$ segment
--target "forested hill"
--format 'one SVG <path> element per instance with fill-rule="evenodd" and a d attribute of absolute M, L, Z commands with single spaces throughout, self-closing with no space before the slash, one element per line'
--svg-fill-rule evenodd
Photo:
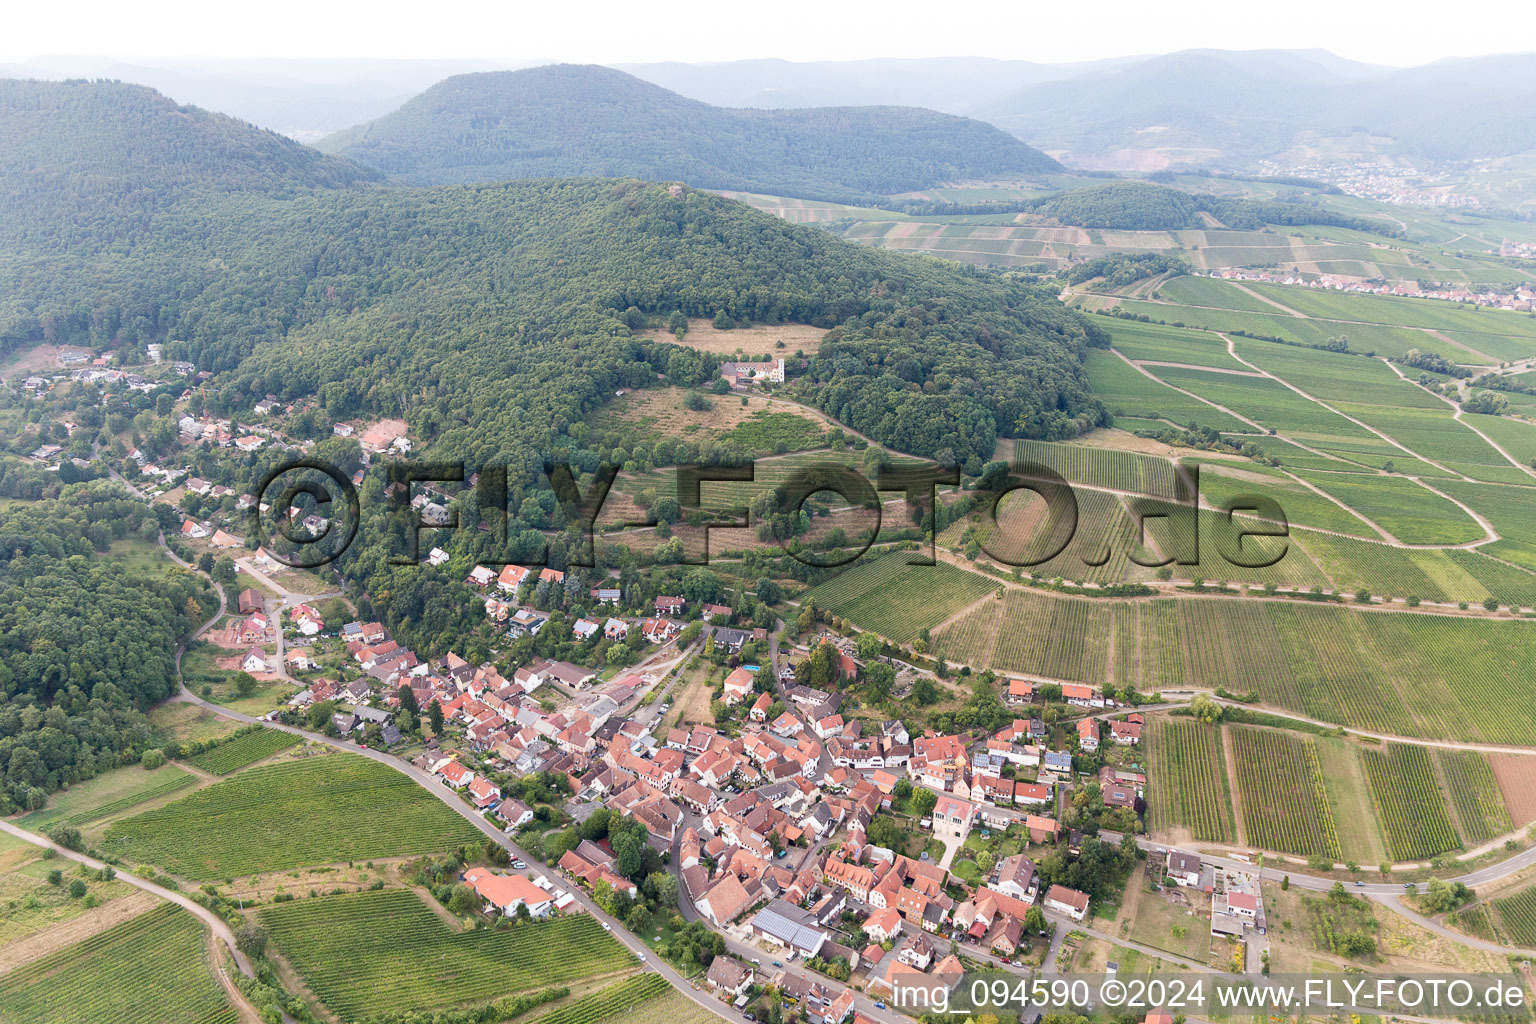
<path fill-rule="evenodd" d="M 1054 160 L 988 124 L 914 107 L 842 107 L 763 110 L 720 108 L 690 99 L 607 67 L 554 65 L 518 71 L 460 75 L 441 82 L 387 116 L 321 140 L 320 149 L 348 157 L 407 182 L 419 185 L 581 175 L 629 177 L 814 198 L 851 199 L 921 189 L 952 180 L 1031 176 L 1061 169 Z"/>
<path fill-rule="evenodd" d="M 128 218 L 157 210 L 189 191 L 288 193 L 295 190 L 350 185 L 378 177 L 375 172 L 224 115 L 180 105 L 149 88 L 117 82 L 0 80 L 0 241 L 15 240 L 42 224 L 52 238 L 58 227 L 48 222 L 63 217 L 78 224 L 82 240 L 110 229 L 110 223 L 94 224 L 95 218 Z"/>
<path fill-rule="evenodd" d="M 352 225 L 346 252 L 325 243 L 327 274 L 309 284 L 311 294 L 334 279 L 348 298 L 290 335 L 291 345 L 258 347 L 231 377 L 241 399 L 319 393 L 336 417 L 402 409 L 454 454 L 539 453 L 573 445 L 572 425 L 618 389 L 650 384 L 658 372 L 687 387 L 711 380 L 719 362 L 691 351 L 635 340 L 628 326 L 638 316 L 712 316 L 722 310 L 737 321 L 809 323 L 834 329 L 812 366 L 816 400 L 841 421 L 901 450 L 931 456 L 949 448 L 962 461 L 988 457 L 997 435 L 1068 436 L 1097 424 L 1102 415 L 1081 371 L 1081 353 L 1099 334 L 1092 324 L 1039 290 L 944 262 L 862 248 L 815 229 L 798 227 L 709 193 L 629 180 L 559 179 L 423 191 L 388 190 L 358 197 L 353 205 L 289 215 L 319 234 L 331 217 Z M 213 350 L 189 350 L 187 354 L 208 361 Z"/>
<path fill-rule="evenodd" d="M 134 758 L 148 746 L 151 736 L 143 710 L 176 690 L 175 647 L 219 606 L 207 584 L 191 573 L 169 567 L 154 575 L 134 570 L 104 554 L 113 541 L 133 537 L 150 544 L 161 524 L 140 504 L 112 485 L 68 485 L 51 498 L 7 504 L 0 512 L 0 767 L 0 813 L 39 805 L 43 794 Z M 0 463 L 0 478 L 13 467 Z"/>
<path fill-rule="evenodd" d="M 275 145 L 267 174 L 250 171 L 251 188 L 240 187 L 253 147 L 271 144 L 268 132 L 217 119 L 231 133 L 223 163 L 207 148 L 184 162 L 212 161 L 204 188 L 191 169 L 174 172 L 187 184 L 158 193 L 154 216 L 113 201 L 155 164 L 154 139 L 174 164 L 186 135 L 159 130 L 115 178 L 98 164 L 78 176 L 0 178 L 19 222 L 0 233 L 0 354 L 43 341 L 80 343 L 137 356 L 151 340 L 167 343 L 166 355 L 217 373 L 210 402 L 237 414 L 269 392 L 289 399 L 316 394 L 332 417 L 405 416 L 416 436 L 450 457 L 517 458 L 532 467 L 557 448 L 577 446 L 573 427 L 618 389 L 655 382 L 657 373 L 691 387 L 714 377 L 717 360 L 634 336 L 644 317 L 727 315 L 747 323 L 804 322 L 835 329 L 811 367 L 811 398 L 845 423 L 899 450 L 975 463 L 990 456 L 996 436 L 1066 437 L 1098 424 L 1104 416 L 1082 372 L 1081 350 L 1100 339 L 1099 330 L 1041 290 L 949 263 L 868 249 L 695 189 L 628 180 L 562 179 L 433 188 L 375 187 L 327 177 L 328 164 Z M 29 153 L 56 153 L 129 130 L 98 128 L 118 117 L 142 126 L 115 88 L 95 91 L 104 104 L 51 126 L 36 120 L 19 141 Z M 275 177 L 288 160 L 314 172 L 288 188 Z M 35 86 L 64 94 L 53 106 L 70 106 L 77 85 Z"/>

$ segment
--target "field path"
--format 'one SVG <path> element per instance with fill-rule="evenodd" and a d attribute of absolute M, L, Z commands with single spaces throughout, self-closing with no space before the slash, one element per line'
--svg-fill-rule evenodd
<path fill-rule="evenodd" d="M 1444 396 L 1423 387 L 1403 374 L 1395 364 L 1383 358 L 1384 362 L 1396 373 L 1398 377 L 1431 394 L 1455 409 L 1453 419 L 1480 437 L 1511 464 L 1531 477 L 1536 478 L 1536 469 L 1520 462 L 1504 448 L 1472 424 L 1463 419 L 1464 411 L 1460 405 Z"/>
<path fill-rule="evenodd" d="M 1253 298 L 1272 306 L 1291 316 L 1306 319 L 1305 315 L 1275 300 L 1256 291 L 1237 281 L 1227 281 L 1238 290 Z"/>
<path fill-rule="evenodd" d="M 1165 367 L 1172 368 L 1196 370 L 1203 372 L 1249 377 L 1264 377 L 1263 373 L 1247 370 L 1240 370 L 1169 361 L 1151 360 L 1135 360 L 1136 364 L 1140 366 Z"/>
<path fill-rule="evenodd" d="M 1288 313 L 1318 323 L 1382 327 L 1426 333 L 1465 351 L 1479 355 L 1489 360 L 1488 369 L 1498 365 L 1499 360 L 1466 345 L 1442 336 L 1434 329 L 1387 323 L 1375 320 L 1360 320 L 1318 316 L 1304 316 L 1270 299 L 1243 288 L 1256 298 L 1276 306 Z M 1241 312 L 1226 307 L 1149 298 L 1138 301 L 1190 309 L 1203 309 L 1225 313 Z M 1528 341 L 1532 339 L 1518 335 L 1493 335 L 1499 337 Z M 1194 330 L 1214 331 L 1205 327 L 1190 327 Z M 1128 298 L 1116 294 L 1113 299 Z"/>
<path fill-rule="evenodd" d="M 247 977 L 254 977 L 254 971 L 248 958 L 239 950 L 232 930 L 224 919 L 183 895 L 125 871 L 114 868 L 117 879 L 174 904 L 191 913 L 208 926 L 216 938 L 224 944 L 238 969 Z M 18 839 L 54 851 L 60 856 L 99 871 L 106 866 L 103 862 L 59 845 L 48 838 L 31 833 L 5 820 L 0 820 L 0 830 Z M 239 991 L 226 978 L 220 977 L 220 982 L 229 994 L 233 1003 L 247 1019 L 259 1020 L 260 1016 Z M 292 1018 L 284 1013 L 284 1021 L 293 1024 Z M 216 963 L 213 967 L 217 974 L 218 970 Z"/>
<path fill-rule="evenodd" d="M 1226 343 L 1231 357 L 1322 408 L 1351 422 L 1397 448 L 1406 454 L 1435 467 L 1448 475 L 1471 483 L 1471 478 L 1456 472 L 1414 451 L 1392 437 L 1362 421 L 1339 410 L 1328 403 L 1312 395 L 1293 384 L 1245 360 L 1237 354 L 1234 341 L 1225 334 L 1220 334 Z"/>
<path fill-rule="evenodd" d="M 1224 413 L 1248 425 L 1261 434 L 1268 434 L 1269 429 L 1230 408 L 1172 384 L 1156 376 L 1139 363 L 1130 359 L 1118 350 L 1111 348 L 1116 356 L 1143 375 L 1157 383 Z M 1243 363 L 1255 369 L 1251 364 Z"/>
<path fill-rule="evenodd" d="M 945 628 L 982 606 L 985 602 L 996 598 L 996 591 L 992 591 L 962 608 L 936 626 L 930 628 L 930 635 L 937 634 Z"/>
<path fill-rule="evenodd" d="M 1519 947 L 1507 947 L 1455 931 L 1409 907 L 1397 894 L 1371 894 L 1374 900 L 1425 929 L 1459 944 L 1499 955 L 1517 954 L 1529 957 L 1536 956 L 1536 952 Z"/>
<path fill-rule="evenodd" d="M 43 958 L 111 928 L 141 914 L 156 905 L 156 899 L 148 892 L 136 891 L 124 897 L 104 904 L 96 909 L 10 943 L 0 950 L 0 975 Z"/>
<path fill-rule="evenodd" d="M 1489 362 L 1485 364 L 1468 364 L 1484 369 L 1497 364 L 1498 360 L 1488 354 L 1450 337 L 1437 329 L 1429 328 L 1416 328 L 1437 340 L 1473 355 L 1478 356 Z"/>
<path fill-rule="evenodd" d="M 1118 357 L 1150 379 L 1248 424 L 1261 434 L 1269 435 L 1269 429 L 1228 408 L 1187 390 L 1178 387 L 1156 376 L 1140 364 L 1129 359 L 1117 350 L 1111 349 Z M 1282 469 L 1286 476 L 1358 518 L 1389 544 L 1396 547 L 1410 547 L 1380 525 L 1334 496 L 1290 472 Z M 1318 457 L 1343 462 L 1337 456 L 1316 449 L 1293 437 L 1276 432 L 1274 436 Z M 1278 379 L 1245 361 L 1239 360 L 1256 372 L 1256 376 Z M 1237 358 L 1234 344 L 1230 338 L 1221 335 L 1233 357 Z M 1333 531 L 1320 530 L 1326 534 Z M 1074 487 L 1087 485 L 1072 484 Z"/>
<path fill-rule="evenodd" d="M 1232 803 L 1234 817 L 1235 839 L 1237 846 L 1248 845 L 1246 823 L 1240 793 L 1240 787 L 1233 784 Z M 1231 739 L 1232 731 L 1226 728 L 1220 728 L 1222 751 L 1227 778 L 1235 781 L 1238 777 L 1236 756 Z"/>

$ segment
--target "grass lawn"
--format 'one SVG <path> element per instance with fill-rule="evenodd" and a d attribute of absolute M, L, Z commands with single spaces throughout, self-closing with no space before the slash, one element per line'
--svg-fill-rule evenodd
<path fill-rule="evenodd" d="M 152 772 L 136 765 L 113 770 L 52 795 L 47 806 L 20 819 L 19 825 L 33 831 L 41 831 L 61 822 L 78 827 L 100 818 L 122 813 L 141 803 L 193 785 L 197 777 L 172 764 L 166 764 Z"/>
<path fill-rule="evenodd" d="M 207 699 L 238 712 L 253 716 L 260 716 L 281 706 L 303 687 L 289 680 L 276 680 L 258 684 L 256 690 L 248 697 L 240 697 L 232 682 L 214 686 L 212 695 Z"/>
<path fill-rule="evenodd" d="M 151 727 L 158 738 L 166 742 L 193 743 L 214 739 L 229 735 L 239 728 L 239 723 L 223 717 L 214 712 L 186 702 L 172 700 L 164 702 L 150 709 L 148 715 Z"/>
<path fill-rule="evenodd" d="M 271 589 L 246 572 L 238 571 L 234 589 L 237 593 L 246 589 L 252 589 L 266 597 L 275 597 L 276 593 Z"/>
<path fill-rule="evenodd" d="M 1373 806 L 1356 746 L 1348 740 L 1331 737 L 1319 737 L 1316 741 L 1323 779 L 1334 819 L 1339 825 L 1340 852 L 1344 860 L 1370 867 L 1388 858 L 1385 845 Z"/>
<path fill-rule="evenodd" d="M 42 848 L 4 834 L 0 847 L 0 904 L 6 907 L 0 915 L 0 947 L 5 947 L 50 930 L 84 915 L 92 909 L 87 900 L 70 898 L 67 887 L 70 881 L 80 876 L 78 866 L 59 858 L 44 861 Z M 118 879 L 103 882 L 87 880 L 87 896 L 98 906 L 138 894 L 139 890 Z M 64 883 L 55 887 L 46 880 L 49 872 L 56 869 L 63 871 Z M 153 904 L 154 898 L 146 895 L 139 902 L 143 907 Z"/>
<path fill-rule="evenodd" d="M 1160 893 L 1144 892 L 1139 893 L 1128 931 L 1122 927 L 1117 930 L 1125 939 L 1203 962 L 1210 955 L 1211 941 L 1209 922 L 1205 915 L 1173 902 L 1166 895 L 1170 889 Z M 1134 875 L 1130 884 L 1141 884 Z"/>
<path fill-rule="evenodd" d="M 957 876 L 968 883 L 975 884 L 981 876 L 980 868 L 975 861 L 968 859 L 956 859 L 951 864 L 950 871 Z"/>
<path fill-rule="evenodd" d="M 239 652 L 226 652 L 207 643 L 189 646 L 182 659 L 182 670 L 187 687 L 205 699 L 246 715 L 260 716 L 280 706 L 302 687 L 291 680 L 277 679 L 257 682 L 255 689 L 244 697 L 238 691 L 236 683 L 238 672 L 217 667 L 217 659 Z"/>
<path fill-rule="evenodd" d="M 124 564 L 129 571 L 146 575 L 158 576 L 162 571 L 173 564 L 163 553 L 155 542 L 132 537 L 112 541 L 108 551 L 110 557 Z"/>
<path fill-rule="evenodd" d="M 1132 949 L 1120 946 L 1114 946 L 1111 951 L 1111 958 L 1117 963 L 1120 975 L 1147 975 L 1172 972 L 1183 972 L 1187 970 L 1183 965 Z"/>

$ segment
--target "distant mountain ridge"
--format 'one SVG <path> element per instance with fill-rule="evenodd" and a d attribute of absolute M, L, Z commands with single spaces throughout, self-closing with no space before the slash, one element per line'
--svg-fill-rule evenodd
<path fill-rule="evenodd" d="M 378 184 L 375 173 L 244 122 L 176 103 L 146 88 L 116 82 L 0 82 L 0 235 L 0 358 L 47 341 L 117 351 L 137 363 L 149 341 L 217 376 L 213 401 L 234 411 L 271 394 L 318 397 L 335 418 L 406 414 L 417 432 L 456 457 L 513 458 L 531 484 L 543 456 L 582 435 L 562 433 L 620 390 L 656 383 L 658 373 L 691 388 L 715 377 L 718 358 L 635 335 L 641 323 L 718 316 L 755 323 L 807 323 L 829 331 L 804 386 L 807 398 L 863 435 L 913 454 L 957 459 L 978 472 L 1000 436 L 1073 437 L 1105 420 L 1082 366 L 1087 346 L 1108 343 L 1099 325 L 1058 303 L 1053 289 L 865 247 L 706 192 L 625 178 L 559 178 L 424 188 Z"/>
<path fill-rule="evenodd" d="M 1149 170 L 1168 164 L 1240 166 L 1310 144 L 1318 137 L 1368 133 L 1393 139 L 1391 151 L 1437 160 L 1499 157 L 1536 150 L 1536 55 L 1513 55 L 1440 62 L 1404 71 L 1359 64 L 1319 51 L 1185 51 L 1027 87 L 972 112 L 1074 165 Z M 1137 155 L 1160 155 L 1137 164 Z"/>
<path fill-rule="evenodd" d="M 905 105 L 971 117 L 1002 127 L 1029 145 L 1060 154 L 1074 166 L 1147 171 L 1170 165 L 1246 170 L 1267 157 L 1298 164 L 1321 152 L 1403 155 L 1437 161 L 1495 157 L 1536 150 L 1536 55 L 1520 54 L 1444 60 L 1406 70 L 1361 63 L 1320 50 L 1189 51 L 1066 64 L 968 57 L 826 61 L 754 60 L 617 64 L 617 69 L 693 100 L 722 107 L 786 108 Z M 528 67 L 538 61 L 510 60 L 377 61 L 367 60 L 256 61 L 140 60 L 130 64 L 112 58 L 58 55 L 0 67 L 9 76 L 113 78 L 149 85 L 181 102 L 228 113 L 307 141 L 373 119 L 383 119 L 412 97 L 451 76 Z"/>
<path fill-rule="evenodd" d="M 54 237 L 63 228 L 82 238 L 95 236 L 98 220 L 148 216 L 190 193 L 284 194 L 367 183 L 379 179 L 378 173 L 346 160 L 328 156 L 285 137 L 234 118 L 177 103 L 147 87 L 117 82 L 0 80 L 0 184 L 0 243 L 17 241 L 32 231 Z"/>
<path fill-rule="evenodd" d="M 682 182 L 695 186 L 827 199 L 862 198 L 927 188 L 948 181 L 1037 176 L 1061 170 L 1057 162 L 987 123 L 912 107 L 831 107 L 766 110 L 722 108 L 684 97 L 611 68 L 580 65 L 552 65 L 524 70 L 454 76 L 434 86 L 385 117 L 327 137 L 317 144 L 322 151 L 344 156 L 409 184 L 424 185 L 580 175 L 616 176 Z"/>

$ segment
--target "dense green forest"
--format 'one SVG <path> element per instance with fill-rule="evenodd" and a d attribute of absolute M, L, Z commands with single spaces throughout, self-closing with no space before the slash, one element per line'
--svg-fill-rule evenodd
<path fill-rule="evenodd" d="M 218 607 L 206 583 L 187 572 L 169 568 L 153 577 L 133 572 L 104 553 L 114 539 L 154 537 L 160 526 L 148 509 L 111 484 L 79 484 L 65 487 L 57 498 L 7 504 L 0 512 L 0 720 L 0 813 L 39 804 L 46 793 L 114 766 L 145 749 L 152 740 L 143 709 L 175 692 L 175 647 Z"/>
<path fill-rule="evenodd" d="M 1178 189 L 1137 181 L 1119 181 L 1063 193 L 1046 200 L 1038 207 L 1038 211 L 1063 223 L 1081 227 L 1132 230 L 1173 230 L 1198 226 L 1194 197 Z"/>
<path fill-rule="evenodd" d="M 1118 181 L 1057 194 L 1029 205 L 1034 211 L 1074 226 L 1126 230 L 1175 230 L 1205 226 L 1197 214 L 1208 213 L 1224 227 L 1236 230 L 1258 230 L 1269 224 L 1289 226 L 1310 225 L 1334 226 L 1388 236 L 1395 234 L 1384 222 L 1342 214 L 1307 202 L 1268 201 L 1260 202 L 1185 191 L 1144 181 Z"/>
<path fill-rule="evenodd" d="M 720 108 L 692 100 L 610 68 L 578 65 L 555 65 L 523 70 L 455 76 L 439 83 L 389 115 L 321 140 L 320 149 L 350 158 L 414 185 L 591 175 L 685 182 L 696 187 L 745 190 L 792 196 L 853 201 L 965 179 L 1032 176 L 1062 170 L 1054 160 L 984 122 L 911 107 L 851 107 L 769 110 Z"/>
<path fill-rule="evenodd" d="M 376 173 L 221 114 L 180 105 L 147 87 L 118 83 L 0 80 L 0 183 L 0 246 L 22 243 L 95 245 L 114 236 L 127 221 L 152 215 L 194 192 L 290 194 L 299 189 L 353 184 L 378 177 Z"/>
<path fill-rule="evenodd" d="M 685 315 L 757 323 L 807 322 L 830 331 L 820 349 L 795 359 L 797 394 L 878 441 L 913 454 L 952 459 L 977 473 L 999 436 L 1067 437 L 1104 421 L 1081 366 L 1085 347 L 1107 342 L 1101 328 L 1056 302 L 1049 289 L 937 260 L 863 248 L 695 189 L 612 179 L 559 179 L 417 189 L 330 175 L 296 144 L 254 131 L 277 154 L 182 129 L 202 115 L 159 103 L 135 122 L 136 146 L 150 154 L 157 139 L 186 166 L 228 161 L 204 188 L 189 180 L 166 188 L 161 164 L 148 157 L 123 165 L 119 122 L 143 90 L 104 83 L 59 85 L 78 109 L 53 138 L 26 140 L 33 154 L 72 151 L 73 173 L 30 183 L 40 194 L 11 199 L 0 241 L 0 347 L 11 350 L 43 341 L 85 343 L 137 363 L 148 341 L 214 375 L 193 403 L 239 420 L 265 395 L 312 403 L 310 437 L 325 438 L 331 421 L 400 416 L 425 456 L 508 467 L 509 559 L 542 555 L 544 530 L 564 525 L 541 469 L 546 458 L 568 459 L 586 474 L 614 452 L 586 421 L 617 390 L 665 383 L 696 387 L 716 377 L 720 357 L 641 337 L 638 329 Z M 337 565 L 392 626 L 409 620 L 436 637 L 468 613 L 454 581 L 389 565 L 408 530 L 407 517 L 383 514 Z M 124 423 L 175 398 L 168 392 L 122 394 L 76 412 L 81 423 Z M 144 445 L 158 454 L 175 449 L 173 423 L 145 424 Z M 357 444 L 322 441 L 317 454 L 354 469 Z M 645 456 L 651 465 L 709 453 L 658 448 Z M 250 455 L 246 490 L 280 452 Z M 114 205 L 113 196 L 154 193 L 156 206 Z M 369 476 L 364 505 L 382 509 L 377 480 Z M 74 207 L 91 213 L 79 222 L 51 212 Z M 14 490 L 30 494 L 34 482 L 18 474 Z M 81 97 L 92 91 L 102 99 L 94 111 Z"/>
<path fill-rule="evenodd" d="M 565 179 L 440 188 L 318 187 L 298 155 L 278 161 L 298 168 L 288 189 L 189 189 L 149 218 L 130 211 L 102 221 L 84 238 L 79 225 L 16 203 L 14 231 L 0 247 L 0 347 L 11 349 L 49 339 L 117 348 L 130 358 L 150 340 L 169 342 L 167 354 L 217 373 L 209 403 L 221 413 L 242 410 L 267 393 L 290 399 L 315 394 L 332 418 L 399 414 L 443 456 L 514 461 L 526 478 L 584 416 L 619 389 L 666 378 L 692 386 L 713 377 L 718 363 L 698 353 L 638 340 L 631 330 L 648 317 L 727 315 L 741 322 L 804 322 L 837 329 L 811 368 L 810 399 L 880 441 L 921 456 L 951 453 L 961 463 L 987 457 L 996 436 L 1065 437 L 1103 419 L 1080 366 L 1083 346 L 1102 340 L 1096 328 L 1037 289 L 958 266 L 863 248 L 696 190 L 630 181 Z M 76 175 L 47 185 L 46 206 L 95 204 L 120 162 L 116 141 L 126 85 L 88 85 L 103 95 L 95 132 L 82 114 L 61 130 L 76 146 Z M 168 106 L 138 132 L 181 154 L 183 111 Z M 268 163 L 267 157 L 213 138 L 204 144 L 237 162 Z M 27 142 L 37 152 L 57 151 L 69 143 L 58 139 Z M 243 172 L 230 166 L 221 180 L 239 181 Z M 152 166 L 141 175 L 154 188 Z"/>

